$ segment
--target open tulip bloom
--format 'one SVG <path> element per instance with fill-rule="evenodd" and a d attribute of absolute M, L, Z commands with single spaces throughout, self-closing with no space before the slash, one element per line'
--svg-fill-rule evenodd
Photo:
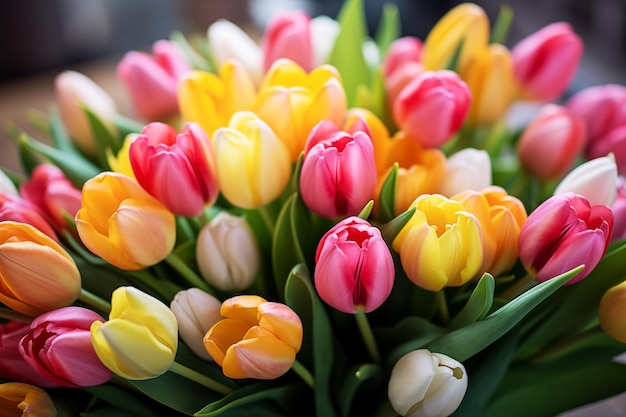
<path fill-rule="evenodd" d="M 0 393 L 0 416 L 102 415 L 200 417 L 227 415 L 348 417 L 357 416 L 552 416 L 626 391 L 626 367 L 613 359 L 626 350 L 626 178 L 626 86 L 611 84 L 570 90 L 585 44 L 572 25 L 560 21 L 526 35 L 514 46 L 505 38 L 514 16 L 504 7 L 494 23 L 479 5 L 464 2 L 443 15 L 423 38 L 404 35 L 396 6 L 382 7 L 376 35 L 368 33 L 363 0 L 346 0 L 336 18 L 293 9 L 275 14 L 257 37 L 229 20 L 217 19 L 192 43 L 180 32 L 153 42 L 152 52 L 127 51 L 114 70 L 128 97 L 124 104 L 79 71 L 61 71 L 54 83 L 56 107 L 47 117 L 39 115 L 29 129 L 11 125 L 7 130 L 18 147 L 22 173 L 0 169 Z"/>

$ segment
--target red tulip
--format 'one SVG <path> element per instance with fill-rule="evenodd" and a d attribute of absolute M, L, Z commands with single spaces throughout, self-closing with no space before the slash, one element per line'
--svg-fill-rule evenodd
<path fill-rule="evenodd" d="M 604 205 L 591 206 L 585 197 L 572 193 L 563 193 L 549 198 L 530 214 L 522 227 L 519 238 L 520 259 L 525 268 L 534 275 L 537 281 L 542 282 L 557 276 L 583 264 L 585 268 L 567 283 L 572 284 L 585 278 L 595 267 L 604 255 L 611 239 L 614 221 L 611 209 Z"/>
<path fill-rule="evenodd" d="M 200 214 L 206 206 L 211 204 L 216 200 L 218 193 L 213 156 L 208 137 L 197 123 L 188 123 L 179 134 L 170 126 L 159 122 L 155 122 L 147 125 L 130 147 L 130 159 L 133 171 L 140 185 L 168 208 L 172 213 L 183 216 L 195 216 Z"/>
<path fill-rule="evenodd" d="M 327 304 L 340 311 L 347 313 L 355 313 L 357 309 L 362 308 L 366 313 L 375 310 L 386 300 L 392 290 L 394 279 L 394 266 L 392 256 L 379 230 L 363 219 L 356 217 L 350 217 L 341 221 L 327 232 L 319 242 L 316 253 L 314 279 L 316 289 L 319 295 Z"/>

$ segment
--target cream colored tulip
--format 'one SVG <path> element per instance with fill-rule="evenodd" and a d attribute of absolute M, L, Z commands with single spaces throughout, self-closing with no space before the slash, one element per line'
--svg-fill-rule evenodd
<path fill-rule="evenodd" d="M 438 192 L 443 195 L 449 197 L 460 192 L 468 190 L 480 190 L 492 184 L 491 161 L 487 151 L 471 148 L 466 148 L 448 157 L 446 161 L 445 168 L 441 184 L 439 185 Z"/>
<path fill-rule="evenodd" d="M 607 156 L 594 159 L 586 162 L 573 169 L 559 184 L 554 191 L 554 195 L 570 192 L 582 195 L 588 200 L 591 205 L 601 204 L 611 206 L 615 200 L 617 191 L 617 167 L 613 153 Z"/>

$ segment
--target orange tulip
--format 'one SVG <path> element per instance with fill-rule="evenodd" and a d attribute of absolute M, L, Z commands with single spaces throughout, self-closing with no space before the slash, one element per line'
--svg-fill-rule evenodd
<path fill-rule="evenodd" d="M 56 409 L 49 395 L 42 389 L 33 385 L 17 382 L 7 382 L 0 385 L 0 409 L 2 417 L 57 417 Z"/>

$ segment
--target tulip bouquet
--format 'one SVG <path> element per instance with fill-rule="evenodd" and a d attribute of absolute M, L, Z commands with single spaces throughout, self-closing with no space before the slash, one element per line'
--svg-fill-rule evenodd
<path fill-rule="evenodd" d="M 336 20 L 289 10 L 274 17 L 257 41 L 228 20 L 212 22 L 205 38 L 189 40 L 180 34 L 156 42 L 152 53 L 129 51 L 119 62 L 118 73 L 136 113 L 122 116 L 110 96 L 85 75 L 67 70 L 56 77 L 56 108 L 31 118 L 40 138 L 10 124 L 7 129 L 18 147 L 24 173 L 3 170 L 0 180 L 0 370 L 0 415 L 51 416 L 271 415 L 362 416 L 549 416 L 626 391 L 626 368 L 614 359 L 626 349 L 626 147 L 626 86 L 594 86 L 568 93 L 584 44 L 568 24 L 555 22 L 508 48 L 505 37 L 513 14 L 504 7 L 491 29 L 485 10 L 471 2 L 459 5 L 442 17 L 424 39 L 400 36 L 398 12 L 391 4 L 384 7 L 376 35 L 367 33 L 361 0 L 347 0 Z"/>

